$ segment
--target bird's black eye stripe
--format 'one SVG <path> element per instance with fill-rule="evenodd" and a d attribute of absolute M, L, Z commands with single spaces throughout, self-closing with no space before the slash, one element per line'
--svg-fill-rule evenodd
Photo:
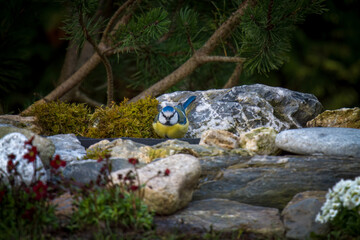
<path fill-rule="evenodd" d="M 166 117 L 162 111 L 161 113 L 164 118 L 166 118 Z"/>

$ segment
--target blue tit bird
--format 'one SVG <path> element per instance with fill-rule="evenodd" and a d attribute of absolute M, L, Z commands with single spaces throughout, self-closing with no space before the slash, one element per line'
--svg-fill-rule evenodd
<path fill-rule="evenodd" d="M 191 96 L 183 104 L 179 104 L 174 107 L 170 106 L 165 106 L 159 113 L 155 118 L 153 123 L 153 127 L 157 135 L 163 138 L 182 138 L 186 133 L 188 129 L 189 123 L 186 113 L 186 109 L 196 98 L 196 96 Z"/>

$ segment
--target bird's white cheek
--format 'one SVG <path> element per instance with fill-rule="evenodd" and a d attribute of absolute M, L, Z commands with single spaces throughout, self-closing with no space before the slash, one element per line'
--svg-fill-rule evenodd
<path fill-rule="evenodd" d="M 175 125 L 178 121 L 178 114 L 174 114 L 172 118 L 171 116 L 170 123 L 171 125 Z"/>
<path fill-rule="evenodd" d="M 166 122 L 166 119 L 161 113 L 159 116 L 159 122 L 163 124 L 167 123 Z"/>

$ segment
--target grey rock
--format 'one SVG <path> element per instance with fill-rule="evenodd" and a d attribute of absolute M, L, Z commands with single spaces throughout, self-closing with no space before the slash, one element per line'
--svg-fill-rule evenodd
<path fill-rule="evenodd" d="M 245 156 L 253 155 L 252 152 L 241 148 L 229 150 L 222 148 L 214 146 L 203 146 L 196 144 L 191 144 L 187 142 L 176 139 L 168 140 L 157 144 L 152 146 L 148 146 L 143 144 L 137 143 L 131 140 L 117 139 L 113 141 L 103 140 L 97 143 L 90 146 L 87 150 L 88 153 L 92 151 L 100 151 L 107 150 L 111 152 L 111 158 L 136 158 L 142 163 L 149 163 L 157 159 L 181 153 L 185 153 L 190 154 L 196 157 L 208 156 L 231 155 L 235 154 Z"/>
<path fill-rule="evenodd" d="M 36 146 L 39 153 L 39 156 L 42 162 L 45 166 L 49 166 L 50 159 L 52 158 L 55 151 L 55 147 L 53 143 L 49 140 L 45 138 L 40 136 L 29 130 L 16 127 L 6 124 L 1 124 L 0 127 L 0 138 L 10 133 L 17 132 L 22 134 L 27 138 L 29 139 L 34 136 L 33 145 Z"/>
<path fill-rule="evenodd" d="M 64 168 L 62 172 L 65 178 L 70 179 L 72 178 L 77 181 L 83 183 L 88 183 L 91 181 L 96 181 L 98 175 L 104 163 L 105 162 L 97 162 L 97 160 L 81 160 L 79 161 L 74 161 L 69 164 L 67 164 Z M 127 159 L 111 159 L 112 168 L 112 172 L 117 171 L 123 169 L 131 168 L 132 166 L 128 161 Z M 140 163 L 139 167 L 143 165 L 141 164 Z"/>
<path fill-rule="evenodd" d="M 29 149 L 28 145 L 25 146 L 25 141 L 29 140 L 22 134 L 15 132 L 7 135 L 0 139 L 0 175 L 7 174 L 4 177 L 5 182 L 7 182 L 7 175 L 8 177 L 7 167 L 9 159 L 9 155 L 13 154 L 15 157 L 13 160 L 14 165 L 18 164 L 17 166 L 17 170 L 20 176 L 15 176 L 15 183 L 20 184 L 23 180 L 25 184 L 30 185 L 34 181 L 40 180 L 45 181 L 47 180 L 47 176 L 45 170 L 41 161 L 38 155 L 36 155 L 35 163 L 29 163 L 27 158 L 25 160 L 24 155 L 28 153 Z M 36 174 L 34 180 L 33 178 L 35 169 L 37 169 Z"/>
<path fill-rule="evenodd" d="M 193 155 L 197 157 L 211 156 L 215 156 L 228 155 L 235 154 L 243 156 L 250 156 L 254 154 L 252 152 L 245 149 L 241 149 L 241 148 L 229 150 L 216 146 L 206 146 L 195 144 L 190 144 L 184 141 L 177 140 L 176 138 L 172 140 L 168 140 L 164 142 L 154 145 L 153 148 L 156 151 L 165 151 L 169 153 L 169 155 L 183 153 L 187 153 Z"/>
<path fill-rule="evenodd" d="M 297 193 L 294 197 L 286 206 L 282 212 L 282 217 L 286 232 L 286 238 L 291 239 L 310 239 L 310 235 L 312 232 L 321 235 L 325 235 L 328 231 L 330 227 L 326 224 L 321 224 L 315 221 L 316 215 L 320 210 L 325 201 L 326 191 L 306 191 L 308 192 Z"/>
<path fill-rule="evenodd" d="M 235 155 L 230 155 L 228 156 L 214 156 L 200 157 L 199 160 L 201 165 L 202 171 L 202 176 L 200 180 L 200 184 L 202 184 L 211 181 L 215 181 L 222 178 L 224 170 L 233 165 L 247 162 L 251 157 L 247 156 Z"/>
<path fill-rule="evenodd" d="M 295 129 L 283 131 L 276 136 L 276 146 L 286 151 L 299 154 L 320 155 L 346 156 L 349 157 L 360 157 L 360 129 L 346 128 L 306 128 L 302 129 Z"/>
<path fill-rule="evenodd" d="M 61 159 L 65 161 L 69 162 L 82 159 L 86 154 L 86 151 L 74 134 L 58 134 L 60 135 L 49 136 L 48 139 L 52 141 L 54 144 L 56 148 L 54 155 L 60 155 Z"/>
<path fill-rule="evenodd" d="M 109 140 L 103 140 L 90 146 L 87 150 L 87 152 L 95 151 L 99 151 L 107 150 L 111 152 L 111 158 L 122 158 L 126 159 L 131 158 L 137 158 L 140 162 L 145 163 L 149 163 L 152 159 L 149 158 L 149 154 L 148 153 L 151 148 L 151 147 L 145 145 L 140 143 L 135 142 L 131 140 L 116 139 L 110 142 Z"/>
<path fill-rule="evenodd" d="M 214 198 L 221 198 L 228 199 L 250 204 L 269 207 L 275 207 L 281 209 L 290 201 L 295 194 L 310 190 L 326 190 L 331 187 L 341 179 L 351 179 L 360 175 L 360 158 L 351 158 L 311 156 L 256 156 L 244 163 L 240 163 L 232 166 L 222 171 L 222 175 L 218 177 L 216 181 L 210 180 L 201 184 L 198 190 L 194 192 L 194 200 Z"/>
<path fill-rule="evenodd" d="M 322 105 L 314 95 L 297 92 L 282 88 L 276 87 L 272 87 L 260 84 L 248 85 L 238 86 L 228 89 L 202 91 L 190 92 L 186 91 L 182 92 L 176 92 L 162 95 L 158 98 L 162 106 L 169 104 L 175 104 L 179 102 L 184 102 L 189 96 L 193 95 L 197 96 L 195 102 L 189 106 L 189 111 L 188 118 L 190 123 L 188 132 L 184 137 L 193 138 L 200 138 L 202 133 L 210 129 L 215 129 L 226 130 L 239 135 L 240 132 L 260 127 L 271 127 L 279 132 L 286 129 L 303 127 L 310 120 L 317 116 L 322 110 Z"/>
<path fill-rule="evenodd" d="M 40 134 L 41 133 L 41 129 L 36 123 L 36 117 L 32 116 L 26 116 L 26 117 L 18 115 L 0 115 L 0 125 L 8 125 L 19 128 L 29 130 L 34 133 L 36 134 Z"/>
<path fill-rule="evenodd" d="M 183 233 L 191 233 L 195 232 L 202 233 L 209 232 L 211 228 L 213 231 L 227 232 L 238 232 L 240 228 L 246 232 L 250 232 L 259 236 L 265 237 L 265 239 L 270 239 L 273 237 L 282 237 L 284 232 L 284 227 L 280 219 L 279 211 L 278 209 L 254 206 L 224 199 L 208 199 L 206 200 L 194 201 L 189 204 L 187 208 L 171 216 L 165 217 L 155 217 L 155 223 L 158 230 L 171 231 L 175 231 L 177 230 Z"/>

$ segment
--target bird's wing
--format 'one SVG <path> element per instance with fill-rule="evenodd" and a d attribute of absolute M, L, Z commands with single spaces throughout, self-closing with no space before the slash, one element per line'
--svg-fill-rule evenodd
<path fill-rule="evenodd" d="M 185 110 L 196 98 L 196 96 L 190 96 L 182 105 Z"/>
<path fill-rule="evenodd" d="M 183 125 L 187 123 L 187 119 L 183 108 L 181 104 L 180 108 L 179 105 L 175 107 L 175 109 L 178 113 L 179 117 L 178 123 Z"/>

